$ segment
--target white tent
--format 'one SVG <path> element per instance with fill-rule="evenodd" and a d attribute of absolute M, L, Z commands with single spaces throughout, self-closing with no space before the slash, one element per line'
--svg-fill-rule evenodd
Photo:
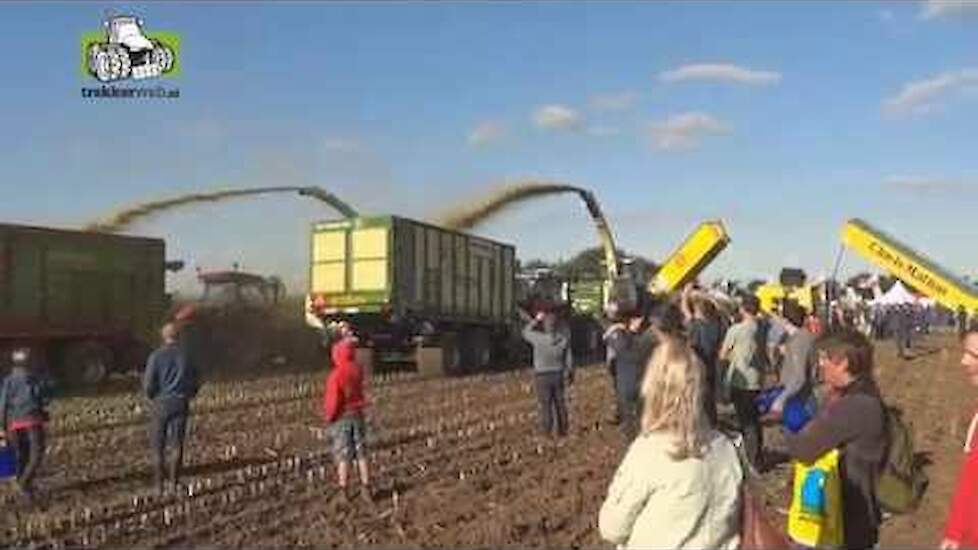
<path fill-rule="evenodd" d="M 897 281 L 889 290 L 873 302 L 879 305 L 894 305 L 915 304 L 919 301 L 913 294 L 908 291 L 901 281 Z"/>

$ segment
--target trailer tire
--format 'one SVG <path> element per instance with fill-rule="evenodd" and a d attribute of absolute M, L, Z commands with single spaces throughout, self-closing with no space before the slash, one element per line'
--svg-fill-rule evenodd
<path fill-rule="evenodd" d="M 458 341 L 454 333 L 444 333 L 440 335 L 438 345 L 422 345 L 417 348 L 415 358 L 417 373 L 427 377 L 436 377 L 457 375 L 461 373 L 461 351 L 457 343 Z"/>
<path fill-rule="evenodd" d="M 479 372 L 488 369 L 492 362 L 492 345 L 488 331 L 484 329 L 476 329 L 468 332 L 467 344 L 469 359 L 468 369 Z"/>
<path fill-rule="evenodd" d="M 112 369 L 113 361 L 112 351 L 102 343 L 94 341 L 89 341 L 71 345 L 65 352 L 62 364 L 62 375 L 69 383 L 86 386 L 92 386 L 100 384 L 105 380 Z"/>
<path fill-rule="evenodd" d="M 451 333 L 445 333 L 441 339 L 441 345 L 443 361 L 443 372 L 447 375 L 456 375 L 461 374 L 463 370 L 462 351 L 459 345 L 459 340 L 455 334 Z"/>
<path fill-rule="evenodd" d="M 145 365 L 146 361 L 153 350 L 148 344 L 134 340 L 120 348 L 117 348 L 116 353 L 117 360 L 114 365 L 114 370 L 121 373 L 138 372 L 142 370 Z"/>

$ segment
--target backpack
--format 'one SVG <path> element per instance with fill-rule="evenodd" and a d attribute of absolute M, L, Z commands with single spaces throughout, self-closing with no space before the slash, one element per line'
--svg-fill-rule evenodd
<path fill-rule="evenodd" d="M 878 501 L 884 511 L 894 514 L 902 514 L 916 510 L 929 483 L 928 477 L 916 460 L 912 432 L 904 422 L 899 411 L 884 404 L 884 425 L 889 439 L 884 463 L 879 475 L 877 486 Z"/>

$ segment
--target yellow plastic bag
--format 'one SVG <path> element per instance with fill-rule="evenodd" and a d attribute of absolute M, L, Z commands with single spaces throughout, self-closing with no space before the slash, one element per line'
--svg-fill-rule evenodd
<path fill-rule="evenodd" d="M 788 536 L 797 543 L 808 547 L 827 548 L 841 548 L 844 542 L 841 479 L 839 466 L 840 452 L 835 449 L 823 455 L 813 463 L 795 462 L 794 469 L 793 498 L 789 509 L 788 528 Z"/>

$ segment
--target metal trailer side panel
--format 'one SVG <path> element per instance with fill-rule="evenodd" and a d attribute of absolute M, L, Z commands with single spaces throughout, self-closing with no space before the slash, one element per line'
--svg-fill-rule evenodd
<path fill-rule="evenodd" d="M 441 295 L 441 308 L 435 314 L 444 317 L 451 317 L 457 313 L 457 301 L 455 281 L 456 275 L 456 259 L 453 244 L 454 239 L 452 234 L 442 230 L 436 230 L 439 249 L 441 272 L 439 291 Z"/>
<path fill-rule="evenodd" d="M 43 278 L 42 267 L 43 262 L 42 249 L 30 240 L 18 236 L 10 231 L 6 231 L 6 245 L 9 262 L 7 269 L 9 295 L 7 313 L 4 318 L 7 323 L 17 324 L 22 323 L 42 323 L 44 320 L 42 312 L 45 308 L 41 282 Z"/>
<path fill-rule="evenodd" d="M 508 246 L 501 247 L 502 257 L 502 270 L 503 276 L 501 281 L 502 287 L 501 298 L 502 312 L 501 319 L 509 319 L 516 313 L 515 297 L 516 271 L 515 248 Z"/>
<path fill-rule="evenodd" d="M 0 323 L 7 335 L 23 333 L 38 337 L 124 332 L 148 343 L 154 341 L 157 326 L 164 316 L 164 264 L 165 246 L 162 240 L 20 226 L 0 225 Z"/>
<path fill-rule="evenodd" d="M 473 323 L 505 323 L 512 311 L 511 296 L 513 271 L 512 248 L 486 239 L 402 218 L 396 218 L 395 228 L 398 251 L 397 290 L 397 307 L 440 320 Z"/>

